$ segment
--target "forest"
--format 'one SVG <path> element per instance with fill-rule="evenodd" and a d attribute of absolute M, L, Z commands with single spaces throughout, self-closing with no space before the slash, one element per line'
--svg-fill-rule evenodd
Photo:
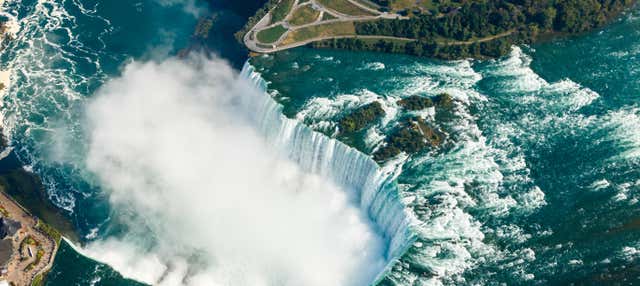
<path fill-rule="evenodd" d="M 399 53 L 448 59 L 455 59 L 471 57 L 478 58 L 492 58 L 502 56 L 509 52 L 511 46 L 515 44 L 527 44 L 551 37 L 580 33 L 602 26 L 612 20 L 626 8 L 634 4 L 636 0 L 462 0 L 454 7 L 442 6 L 437 16 L 430 13 L 421 14 L 417 11 L 412 11 L 412 16 L 405 20 L 385 19 L 356 23 L 356 31 L 358 35 L 372 35 L 391 36 L 406 40 L 394 40 L 382 39 L 374 41 L 367 39 L 335 39 L 311 44 L 319 48 L 333 48 L 353 50 L 366 50 Z"/>

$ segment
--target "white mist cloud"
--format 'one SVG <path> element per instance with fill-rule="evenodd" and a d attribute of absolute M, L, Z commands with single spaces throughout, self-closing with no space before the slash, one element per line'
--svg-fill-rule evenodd
<path fill-rule="evenodd" d="M 87 107 L 88 127 L 90 138 L 87 165 L 108 192 L 117 217 L 129 227 L 124 235 L 93 242 L 83 251 L 90 256 L 110 264 L 126 276 L 159 285 L 366 285 L 384 266 L 384 243 L 357 208 L 351 205 L 345 193 L 325 178 L 304 173 L 293 163 L 277 155 L 247 121 L 241 102 L 258 95 L 249 83 L 239 78 L 225 62 L 200 58 L 184 61 L 172 59 L 159 63 L 131 63 L 121 77 L 106 84 Z"/>

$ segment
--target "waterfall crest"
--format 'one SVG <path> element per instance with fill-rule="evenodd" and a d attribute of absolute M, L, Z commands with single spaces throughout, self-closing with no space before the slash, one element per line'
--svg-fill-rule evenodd
<path fill-rule="evenodd" d="M 415 239 L 415 235 L 412 226 L 416 220 L 410 212 L 406 210 L 400 199 L 399 192 L 392 172 L 382 169 L 370 157 L 343 143 L 311 129 L 297 120 L 287 118 L 282 112 L 283 107 L 270 97 L 267 91 L 267 83 L 248 61 L 241 72 L 241 77 L 249 80 L 261 91 L 260 98 L 251 101 L 251 108 L 255 110 L 254 118 L 267 140 L 300 166 L 304 171 L 325 176 L 347 190 L 359 202 L 359 206 L 369 217 L 388 241 L 386 256 L 390 266 L 402 255 Z"/>

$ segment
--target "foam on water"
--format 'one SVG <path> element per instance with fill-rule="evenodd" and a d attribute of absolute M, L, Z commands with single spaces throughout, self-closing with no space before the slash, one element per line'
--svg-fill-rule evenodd
<path fill-rule="evenodd" d="M 336 123 L 341 116 L 357 108 L 373 102 L 380 102 L 382 109 L 386 112 L 379 125 L 383 127 L 394 121 L 398 113 L 397 98 L 381 96 L 375 93 L 365 89 L 359 91 L 354 94 L 342 94 L 332 97 L 315 97 L 309 100 L 296 115 L 297 119 L 303 122 L 314 130 L 330 134 L 334 134 L 338 131 Z M 373 146 L 380 141 L 376 141 L 375 136 L 368 139 Z M 378 131 L 369 128 L 369 132 L 373 135 Z"/>
<path fill-rule="evenodd" d="M 538 159 L 540 146 L 552 144 L 555 137 L 593 135 L 594 139 L 584 145 L 602 145 L 621 152 L 610 155 L 596 167 L 577 175 L 588 178 L 583 187 L 595 194 L 611 195 L 608 204 L 627 205 L 636 204 L 640 198 L 640 182 L 631 179 L 623 180 L 606 171 L 635 164 L 640 153 L 639 113 L 637 105 L 592 113 L 584 112 L 604 100 L 598 93 L 567 78 L 548 82 L 531 67 L 532 58 L 521 48 L 515 48 L 508 57 L 488 63 L 465 61 L 445 63 L 427 63 L 416 61 L 399 68 L 385 61 L 366 61 L 357 66 L 363 72 L 395 74 L 384 79 L 395 87 L 390 91 L 360 89 L 312 99 L 296 114 L 298 120 L 285 120 L 281 114 L 281 108 L 265 96 L 256 102 L 256 119 L 273 145 L 285 147 L 285 153 L 309 172 L 329 177 L 356 195 L 363 211 L 375 221 L 390 243 L 386 257 L 391 262 L 387 267 L 388 279 L 401 285 L 488 284 L 495 282 L 492 278 L 474 275 L 474 271 L 485 273 L 503 272 L 514 281 L 536 280 L 565 266 L 577 270 L 589 265 L 589 261 L 569 249 L 578 248 L 571 242 L 563 242 L 555 249 L 531 246 L 531 242 L 554 235 L 554 229 L 528 225 L 528 218 L 547 204 L 547 193 L 565 190 L 543 190 L 532 177 L 531 158 Z M 82 12 L 82 16 L 72 15 L 59 2 L 46 0 L 33 1 L 33 10 L 25 12 L 18 1 L 8 1 L 5 5 L 17 41 L 10 43 L 5 56 L 15 59 L 2 68 L 13 68 L 12 78 L 20 84 L 10 87 L 3 101 L 5 129 L 23 160 L 32 164 L 24 167 L 42 175 L 55 203 L 70 210 L 76 202 L 68 192 L 82 193 L 84 189 L 57 185 L 63 180 L 47 175 L 47 167 L 59 167 L 58 162 L 78 162 L 59 151 L 64 146 L 84 147 L 73 139 L 80 129 L 76 110 L 84 101 L 84 97 L 107 77 L 102 70 L 108 59 L 100 45 L 89 47 L 76 29 L 80 17 L 86 17 L 104 29 L 94 37 L 104 45 L 103 36 L 111 32 L 109 20 L 97 16 L 97 7 L 86 7 L 78 0 L 64 2 Z M 397 100 L 410 95 L 433 95 L 447 91 L 457 100 L 448 122 L 435 122 L 449 137 L 446 149 L 417 156 L 401 155 L 381 167 L 354 149 L 302 126 L 301 121 L 316 131 L 336 135 L 336 119 L 346 112 L 375 100 L 382 103 L 387 115 L 381 122 L 365 131 L 366 148 L 374 151 L 402 114 L 397 105 Z M 611 259 L 638 260 L 637 245 L 622 247 Z M 634 62 L 640 47 L 636 46 L 609 55 Z M 266 84 L 248 65 L 242 74 L 266 91 Z M 336 66 L 344 61 L 338 57 L 317 55 L 315 62 Z M 434 123 L 439 115 L 433 109 L 412 113 Z M 176 262 L 176 276 L 168 277 L 166 281 L 179 278 L 185 267 Z M 141 268 L 135 275 L 163 275 Z M 87 238 L 97 237 L 100 229 L 90 228 Z M 304 70 L 303 62 L 294 62 L 291 69 Z M 553 259 L 537 263 L 550 252 L 554 252 Z M 333 76 L 319 81 L 340 82 L 340 78 Z M 71 130 L 69 136 L 60 136 L 62 128 Z M 115 260 L 133 260 L 137 257 L 114 257 Z M 637 21 L 637 16 L 630 15 L 628 21 Z M 72 170 L 83 170 L 82 166 L 72 166 Z M 636 67 L 630 70 L 631 75 L 640 70 Z"/>
<path fill-rule="evenodd" d="M 611 160 L 617 160 L 621 159 L 626 160 L 636 160 L 640 155 L 640 131 L 637 127 L 640 123 L 640 109 L 636 107 L 631 108 L 627 108 L 612 112 L 599 119 L 597 124 L 602 128 L 611 130 L 611 140 L 615 141 L 618 146 L 625 150 Z"/>
<path fill-rule="evenodd" d="M 404 205 L 400 202 L 393 172 L 384 169 L 380 169 L 374 161 L 351 147 L 318 133 L 313 132 L 307 127 L 296 120 L 288 119 L 281 113 L 282 107 L 270 98 L 266 92 L 267 84 L 248 62 L 241 73 L 243 77 L 250 79 L 265 92 L 265 99 L 259 103 L 263 106 L 257 117 L 257 123 L 262 125 L 266 136 L 277 146 L 287 146 L 285 150 L 294 161 L 301 165 L 304 170 L 333 178 L 337 183 L 352 191 L 359 199 L 362 208 L 382 230 L 385 235 L 390 241 L 387 257 L 392 260 L 399 256 L 413 239 L 413 233 L 410 228 L 414 223 L 412 215 L 404 210 Z"/>
<path fill-rule="evenodd" d="M 93 224 L 105 219 L 106 215 L 98 215 L 91 210 L 76 212 L 75 207 L 85 201 L 105 213 L 105 202 L 96 196 L 97 190 L 91 183 L 91 176 L 87 172 L 82 158 L 87 146 L 83 139 L 82 112 L 87 98 L 110 76 L 118 73 L 121 64 L 133 57 L 152 57 L 160 54 L 149 46 L 160 36 L 165 40 L 176 40 L 186 32 L 186 38 L 190 35 L 192 24 L 197 20 L 191 15 L 183 15 L 177 2 L 164 7 L 154 0 L 146 0 L 136 4 L 70 0 L 28 0 L 20 1 L 8 0 L 4 2 L 3 16 L 10 18 L 12 38 L 1 52 L 2 69 L 10 71 L 11 82 L 2 101 L 1 114 L 4 132 L 20 161 L 30 166 L 29 169 L 40 176 L 51 201 L 77 218 L 80 232 L 89 231 Z M 171 24 L 156 21 L 154 17 L 171 10 L 176 19 Z M 135 22 L 135 27 L 130 26 L 137 18 L 126 15 L 137 15 L 139 21 L 154 21 L 152 28 Z M 168 53 L 173 45 L 163 40 L 158 48 Z"/>
<path fill-rule="evenodd" d="M 361 285 L 370 283 L 385 269 L 385 263 L 391 265 L 413 241 L 413 216 L 404 209 L 395 184 L 395 170 L 380 168 L 371 159 L 352 148 L 314 131 L 295 120 L 285 118 L 281 108 L 263 88 L 265 83 L 249 65 L 245 66 L 240 81 L 233 78 L 229 69 L 218 62 L 206 62 L 204 70 L 191 70 L 187 65 L 174 59 L 160 64 L 132 64 L 123 77 L 106 85 L 89 107 L 91 134 L 90 151 L 87 155 L 87 164 L 109 191 L 110 203 L 116 210 L 113 218 L 129 226 L 119 235 L 98 238 L 79 252 L 108 263 L 127 277 L 158 285 L 211 285 L 212 281 L 224 285 Z M 211 93 L 216 98 L 235 95 L 226 111 L 238 107 L 243 115 L 235 113 L 240 124 L 245 124 L 245 113 L 271 146 L 291 161 L 263 167 L 261 158 L 271 156 L 262 147 L 265 142 L 244 134 L 235 144 L 233 138 L 248 130 L 241 125 L 226 129 L 217 124 L 228 115 L 211 111 L 227 103 L 223 98 L 219 104 L 186 104 L 173 113 L 175 117 L 158 119 L 164 108 L 176 108 L 184 93 L 195 94 L 191 99 L 201 100 Z M 177 128 L 190 134 L 176 136 L 183 140 L 199 141 L 188 150 L 167 152 L 169 145 L 162 144 L 163 151 L 146 147 L 145 140 L 158 142 L 169 133 L 175 135 Z M 222 173 L 211 167 L 212 158 L 202 159 L 225 147 L 234 159 L 220 165 L 224 169 L 242 168 L 227 178 L 210 179 L 207 172 Z M 162 92 L 149 93 L 145 81 L 157 82 L 158 78 L 166 85 Z M 117 106 L 128 106 L 118 112 L 124 120 L 113 120 L 112 115 Z M 256 168 L 267 172 L 244 181 Z M 139 156 L 133 161 L 124 163 L 132 157 L 122 154 L 132 151 Z M 156 98 L 151 107 L 140 97 Z M 273 190 L 273 179 L 277 188 L 294 191 L 282 193 Z M 156 164 L 160 158 L 169 159 L 173 164 Z M 238 165 L 248 158 L 257 166 Z M 158 126 L 148 125 L 149 115 Z M 172 73 L 182 69 L 178 77 Z M 259 87 L 258 92 L 247 84 Z M 138 108 L 137 103 L 150 108 Z M 185 191 L 192 199 L 186 200 Z M 369 219 L 376 224 L 372 229 Z M 347 244 L 349 249 L 339 250 Z"/>
<path fill-rule="evenodd" d="M 531 158 L 540 155 L 525 147 L 554 143 L 547 140 L 561 132 L 569 134 L 594 134 L 616 146 L 628 150 L 621 153 L 625 158 L 610 157 L 614 160 L 628 160 L 637 156 L 634 128 L 630 128 L 637 118 L 637 111 L 633 108 L 590 115 L 584 112 L 602 99 L 598 93 L 567 78 L 549 83 L 531 68 L 531 57 L 520 48 L 515 48 L 507 58 L 490 62 L 476 63 L 465 61 L 441 64 L 417 63 L 400 67 L 384 62 L 386 71 L 401 71 L 398 76 L 384 79 L 383 87 L 394 87 L 382 92 L 377 89 L 375 94 L 332 95 L 311 98 L 296 115 L 306 123 L 320 120 L 327 124 L 335 124 L 335 120 L 349 110 L 377 99 L 385 107 L 397 107 L 397 100 L 409 95 L 433 95 L 443 92 L 451 93 L 455 100 L 452 114 L 441 121 L 442 116 L 432 110 L 411 113 L 426 119 L 446 132 L 451 148 L 439 152 L 401 158 L 390 164 L 399 169 L 400 193 L 402 200 L 421 222 L 416 228 L 418 239 L 391 270 L 386 278 L 398 284 L 433 283 L 456 284 L 488 281 L 473 275 L 475 271 L 490 271 L 494 266 L 509 274 L 501 274 L 506 281 L 524 281 L 546 279 L 544 273 L 555 273 L 549 268 L 534 269 L 540 256 L 548 258 L 548 250 L 532 247 L 521 247 L 539 239 L 557 235 L 553 229 L 536 224 L 529 226 L 520 225 L 548 204 L 546 191 L 534 180 L 531 169 Z M 366 130 L 364 141 L 368 148 L 375 148 L 400 117 L 407 114 L 397 108 L 393 114 Z M 559 255 L 567 266 L 578 267 L 569 260 L 581 260 L 568 252 Z M 598 181 L 606 178 L 599 178 L 585 184 L 585 188 L 600 189 L 609 188 Z M 632 190 L 620 194 L 630 202 L 637 202 Z M 608 130 L 616 131 L 607 139 L 601 136 Z M 610 182 L 612 187 L 621 184 Z M 627 189 L 634 189 L 632 183 Z"/>
<path fill-rule="evenodd" d="M 83 45 L 86 39 L 76 31 L 79 16 L 70 14 L 64 5 L 86 12 L 81 16 L 104 26 L 105 32 L 96 34 L 96 40 L 100 41 L 108 29 L 109 21 L 94 14 L 92 9 L 85 7 L 78 1 L 63 3 L 59 1 L 42 0 L 29 4 L 19 1 L 8 0 L 5 4 L 5 13 L 9 14 L 14 23 L 12 31 L 14 39 L 9 42 L 3 56 L 11 59 L 9 68 L 12 72 L 13 82 L 3 100 L 2 114 L 5 134 L 18 149 L 17 153 L 23 161 L 30 162 L 33 169 L 37 172 L 43 172 L 46 167 L 45 158 L 55 158 L 55 145 L 57 126 L 64 126 L 71 133 L 80 128 L 77 121 L 78 117 L 71 110 L 83 102 L 84 96 L 79 91 L 88 91 L 94 83 L 103 81 L 106 77 L 98 59 L 104 51 Z M 75 203 L 72 193 L 82 191 L 71 186 L 68 190 L 60 190 L 56 181 L 46 175 L 42 177 L 54 203 L 72 212 Z M 90 73 L 82 73 L 83 70 L 94 70 Z"/>
<path fill-rule="evenodd" d="M 440 122 L 435 119 L 439 116 L 434 108 L 409 113 L 423 118 L 443 129 L 454 144 L 453 149 L 435 154 L 425 154 L 418 156 L 400 156 L 384 166 L 398 170 L 402 200 L 421 223 L 416 227 L 417 243 L 412 245 L 398 263 L 393 266 L 386 278 L 402 285 L 418 282 L 430 284 L 457 281 L 462 274 L 488 260 L 512 259 L 522 253 L 504 251 L 484 242 L 485 232 L 496 233 L 491 227 L 483 225 L 485 221 L 498 219 L 516 213 L 523 214 L 533 212 L 545 204 L 545 194 L 531 181 L 522 151 L 506 138 L 489 140 L 484 135 L 471 111 L 479 105 L 485 104 L 489 99 L 474 89 L 476 84 L 485 77 L 474 70 L 470 61 L 460 61 L 443 64 L 431 64 L 417 63 L 407 66 L 392 66 L 385 64 L 385 70 L 399 70 L 403 76 L 385 78 L 387 84 L 396 88 L 381 94 L 366 92 L 353 94 L 310 98 L 297 114 L 297 118 L 315 128 L 319 126 L 313 123 L 334 124 L 341 115 L 359 106 L 375 101 L 380 102 L 388 115 L 382 120 L 366 130 L 365 143 L 372 150 L 406 113 L 398 107 L 397 101 L 408 95 L 434 95 L 444 92 L 451 94 L 455 101 L 448 120 Z M 515 225 L 507 224 L 499 232 L 502 239 L 524 242 L 532 236 Z M 504 134 L 512 134 L 516 126 L 503 126 Z M 514 191 L 505 187 L 523 184 L 527 187 Z M 429 274 L 420 275 L 421 271 Z"/>
<path fill-rule="evenodd" d="M 359 70 L 375 70 L 373 71 L 384 70 L 385 68 L 385 67 L 384 63 L 378 62 L 372 62 L 364 65 L 363 67 L 359 68 Z"/>

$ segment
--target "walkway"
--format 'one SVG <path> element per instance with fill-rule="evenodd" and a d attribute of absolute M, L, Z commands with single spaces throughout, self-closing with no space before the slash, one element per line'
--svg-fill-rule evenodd
<path fill-rule="evenodd" d="M 46 273 L 52 266 L 58 248 L 58 244 L 51 237 L 39 230 L 38 226 L 38 219 L 32 216 L 9 196 L 0 190 L 0 205 L 9 215 L 10 219 L 20 222 L 22 227 L 12 239 L 13 247 L 13 254 L 10 261 L 7 266 L 8 273 L 1 278 L 20 286 L 25 285 L 30 285 L 36 276 Z M 28 245 L 26 239 L 32 238 L 35 244 Z M 40 259 L 37 258 L 38 252 L 42 253 Z M 31 254 L 27 248 L 26 247 L 31 247 Z M 26 248 L 20 249 L 21 244 Z"/>
<path fill-rule="evenodd" d="M 262 53 L 271 53 L 305 45 L 312 42 L 330 39 L 349 38 L 365 38 L 388 39 L 415 41 L 411 39 L 383 36 L 364 36 L 354 35 L 330 36 L 318 37 L 282 46 L 280 45 L 287 37 L 290 33 L 303 28 L 343 22 L 369 21 L 379 19 L 404 19 L 408 18 L 393 13 L 381 12 L 366 6 L 353 0 L 345 0 L 353 5 L 367 12 L 375 14 L 371 16 L 357 16 L 344 14 L 326 7 L 314 0 L 300 4 L 298 0 L 295 0 L 290 10 L 283 20 L 271 24 L 271 11 L 268 12 L 250 31 L 246 33 L 243 39 L 246 46 L 252 51 Z M 306 5 L 311 5 L 320 12 L 320 16 L 314 21 L 308 24 L 297 26 L 291 26 L 287 21 L 297 9 Z M 262 43 L 258 41 L 256 36 L 260 31 L 280 25 L 287 29 L 278 40 L 272 43 Z M 328 14 L 336 18 L 329 20 L 322 20 L 323 14 Z"/>

